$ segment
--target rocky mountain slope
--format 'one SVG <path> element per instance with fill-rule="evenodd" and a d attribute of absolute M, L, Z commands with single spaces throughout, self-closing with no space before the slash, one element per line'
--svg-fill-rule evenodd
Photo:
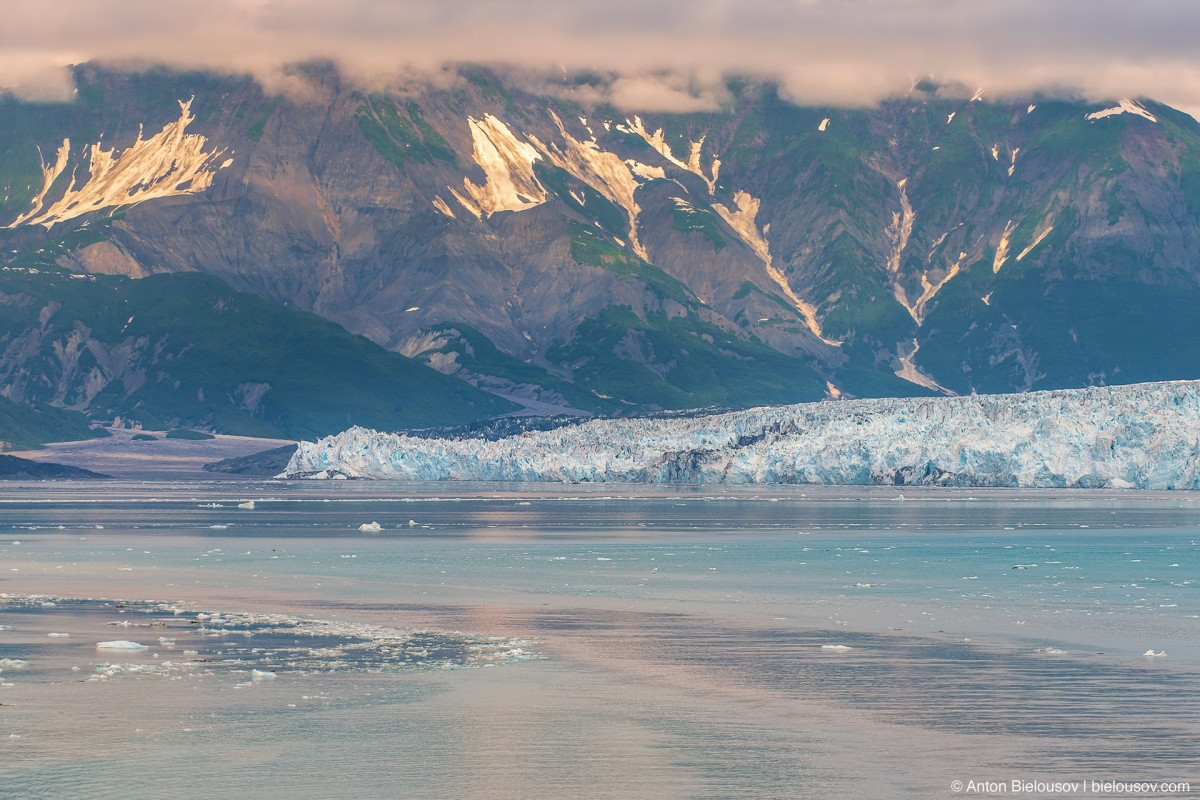
<path fill-rule="evenodd" d="M 164 429 L 180 421 L 242 435 L 289 438 L 321 436 L 357 424 L 396 428 L 458 423 L 514 410 L 517 406 L 384 349 L 315 315 L 279 307 L 253 295 L 234 291 L 218 279 L 193 273 L 156 275 L 141 279 L 13 270 L 3 278 L 4 294 L 0 296 L 0 344 L 6 357 L 0 363 L 0 379 L 9 397 L 0 406 L 0 438 L 12 445 L 88 437 L 85 410 L 96 420 Z M 23 417 L 4 411 L 30 408 Z"/>
<path fill-rule="evenodd" d="M 1148 100 L 1084 103 L 1051 98 L 991 99 L 923 81 L 910 94 L 870 109 L 804 108 L 788 102 L 770 85 L 730 80 L 726 105 L 704 114 L 639 114 L 587 101 L 608 78 L 598 75 L 528 76 L 464 66 L 442 84 L 365 92 L 321 66 L 296 71 L 304 90 L 272 97 L 248 79 L 161 72 L 126 74 L 83 67 L 76 102 L 57 105 L 0 101 L 0 245 L 9 263 L 0 284 L 28 268 L 132 276 L 200 271 L 287 308 L 310 310 L 401 355 L 539 409 L 570 407 L 605 414 L 712 405 L 739 406 L 834 397 L 1015 391 L 1200 376 L 1200 278 L 1200 126 L 1191 117 Z M 21 372 L 14 330 L 3 345 L 3 372 Z M 16 383 L 5 377 L 0 394 L 17 400 Z M 91 412 L 91 403 L 52 401 Z"/>

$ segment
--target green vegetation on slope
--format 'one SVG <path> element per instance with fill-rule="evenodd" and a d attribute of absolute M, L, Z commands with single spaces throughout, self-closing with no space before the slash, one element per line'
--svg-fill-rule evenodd
<path fill-rule="evenodd" d="M 429 163 L 434 159 L 450 163 L 456 162 L 455 153 L 446 140 L 426 120 L 417 104 L 410 101 L 400 106 L 390 98 L 379 96 L 364 96 L 355 116 L 359 127 L 365 138 L 386 158 L 398 167 L 403 168 L 407 162 L 416 163 Z"/>
<path fill-rule="evenodd" d="M 447 341 L 433 352 L 455 353 L 457 361 L 468 375 L 484 377 L 483 384 L 489 384 L 486 378 L 491 377 L 521 385 L 539 386 L 559 394 L 574 408 L 603 415 L 621 411 L 623 406 L 617 401 L 603 399 L 585 389 L 553 375 L 547 371 L 502 352 L 484 335 L 470 326 L 462 323 L 443 323 L 432 328 L 431 332 L 441 334 Z"/>
<path fill-rule="evenodd" d="M 353 425 L 390 429 L 464 423 L 513 410 L 516 406 L 384 349 L 313 314 L 282 308 L 250 294 L 237 292 L 217 278 L 196 274 L 157 275 L 140 280 L 106 276 L 87 277 L 6 271 L 0 281 L 6 302 L 0 305 L 0 389 L 17 389 L 29 402 L 82 407 L 95 419 L 127 418 L 154 429 L 188 426 L 237 434 L 301 438 L 332 433 Z"/>
<path fill-rule="evenodd" d="M 709 242 L 715 251 L 723 250 L 727 244 L 714 213 L 706 207 L 691 204 L 685 205 L 677 204 L 672 210 L 672 226 L 675 230 L 683 232 L 700 232 Z"/>
<path fill-rule="evenodd" d="M 88 418 L 82 413 L 41 404 L 29 406 L 16 403 L 0 396 L 0 445 L 6 450 L 14 450 L 34 448 L 49 442 L 64 441 L 75 441 L 109 436 L 108 431 L 102 428 L 91 428 Z"/>
<path fill-rule="evenodd" d="M 637 278 L 662 297 L 674 300 L 682 305 L 692 305 L 697 301 L 684 284 L 653 265 L 627 254 L 596 232 L 582 225 L 570 224 L 571 256 L 578 263 L 601 267 L 622 276 Z"/>
<path fill-rule="evenodd" d="M 573 340 L 557 344 L 546 353 L 549 360 L 573 371 L 575 384 L 643 408 L 681 409 L 708 406 L 746 406 L 814 400 L 824 396 L 824 382 L 804 363 L 784 355 L 753 339 L 741 339 L 691 313 L 674 316 L 651 314 L 642 319 L 626 306 L 611 306 L 583 322 Z"/>

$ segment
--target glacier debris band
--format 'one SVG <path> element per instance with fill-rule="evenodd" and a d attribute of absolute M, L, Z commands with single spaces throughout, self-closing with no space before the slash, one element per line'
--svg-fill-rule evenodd
<path fill-rule="evenodd" d="M 549 431 L 529 432 L 498 440 L 417 438 L 356 428 L 300 446 L 284 473 L 289 477 L 496 481 L 770 484 L 914 485 L 1174 489 L 1200 489 L 1200 381 L 1175 381 L 1108 387 L 960 397 L 867 399 L 767 407 L 687 418 L 594 420 Z"/>

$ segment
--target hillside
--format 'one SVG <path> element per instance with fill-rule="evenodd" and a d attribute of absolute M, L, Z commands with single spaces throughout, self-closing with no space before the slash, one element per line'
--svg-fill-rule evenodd
<path fill-rule="evenodd" d="M 1048 97 L 991 99 L 927 81 L 873 109 L 802 108 L 783 99 L 772 84 L 729 80 L 726 106 L 703 114 L 638 113 L 585 102 L 603 74 L 531 76 L 463 65 L 449 86 L 411 85 L 368 94 L 321 65 L 298 70 L 310 92 L 272 97 L 248 79 L 156 71 L 128 74 L 84 66 L 77 71 L 78 99 L 66 105 L 0 101 L 0 244 L 10 269 L 0 272 L 0 292 L 21 295 L 21 270 L 54 268 L 78 275 L 122 274 L 159 292 L 175 291 L 167 275 L 203 272 L 280 308 L 308 311 L 459 380 L 413 384 L 409 417 L 371 400 L 376 420 L 389 429 L 434 422 L 448 386 L 470 401 L 444 409 L 459 422 L 512 407 L 474 394 L 462 382 L 547 410 L 569 408 L 606 415 L 708 406 L 737 407 L 828 398 L 1016 391 L 1200 377 L 1200 177 L 1200 125 L 1189 116 L 1147 99 L 1091 103 Z M 346 417 L 328 408 L 290 422 L 291 406 L 257 414 L 244 407 L 238 386 L 272 383 L 243 369 L 219 382 L 223 406 L 197 408 L 194 387 L 118 401 L 111 379 L 88 398 L 29 380 L 10 343 L 0 363 L 0 396 L 107 414 L 145 414 L 237 430 L 300 433 Z M 43 346 L 64 348 L 65 327 Z"/>
<path fill-rule="evenodd" d="M 251 294 L 235 291 L 216 277 L 192 273 L 156 275 L 137 280 L 116 276 L 85 276 L 54 272 L 22 272 L 10 268 L 0 279 L 5 291 L 0 300 L 0 382 L 13 406 L 59 409 L 58 416 L 83 420 L 82 412 L 109 423 L 116 418 L 151 429 L 190 426 L 249 436 L 296 438 L 332 433 L 354 423 L 396 428 L 459 423 L 506 412 L 517 407 L 379 346 L 313 314 L 280 307 Z M 79 432 L 63 425 L 41 427 L 19 444 L 87 436 L 86 423 Z"/>

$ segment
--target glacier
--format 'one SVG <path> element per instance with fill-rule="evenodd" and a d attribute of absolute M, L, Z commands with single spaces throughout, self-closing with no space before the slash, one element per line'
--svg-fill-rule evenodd
<path fill-rule="evenodd" d="M 768 407 L 679 418 L 593 420 L 546 431 L 531 431 L 493 441 L 464 438 L 426 438 L 354 428 L 313 442 L 301 442 L 283 477 L 431 480 L 738 484 L 934 485 L 988 487 L 1200 489 L 1200 381 L 1167 382 L 1001 395 L 843 400 Z"/>

